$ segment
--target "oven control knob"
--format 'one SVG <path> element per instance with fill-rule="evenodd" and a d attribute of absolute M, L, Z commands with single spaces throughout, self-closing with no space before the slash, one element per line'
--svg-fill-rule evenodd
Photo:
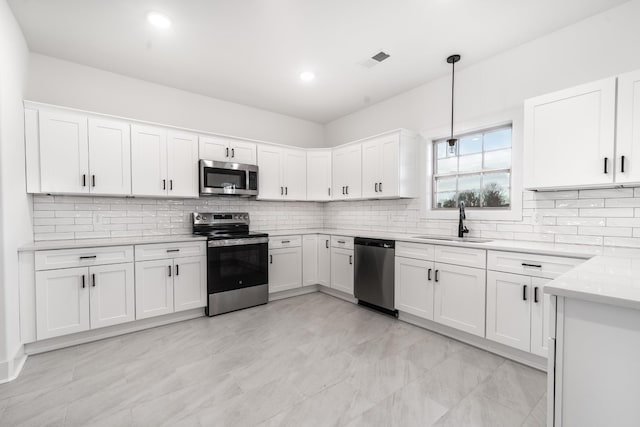
<path fill-rule="evenodd" d="M 200 215 L 197 215 L 196 218 L 196 220 L 198 220 L 202 219 Z"/>

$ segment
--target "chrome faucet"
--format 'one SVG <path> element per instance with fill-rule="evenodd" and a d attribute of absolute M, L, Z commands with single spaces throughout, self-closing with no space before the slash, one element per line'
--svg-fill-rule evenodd
<path fill-rule="evenodd" d="M 459 204 L 459 219 L 458 236 L 459 238 L 463 238 L 465 233 L 469 233 L 469 232 L 468 228 L 464 225 L 463 221 L 464 219 L 465 221 L 466 217 L 464 206 L 465 208 L 465 204 L 462 200 Z"/>

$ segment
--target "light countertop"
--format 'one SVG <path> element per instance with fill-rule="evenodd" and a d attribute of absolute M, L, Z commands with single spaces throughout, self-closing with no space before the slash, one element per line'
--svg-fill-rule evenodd
<path fill-rule="evenodd" d="M 70 249 L 98 247 L 132 245 L 162 243 L 171 243 L 197 241 L 205 241 L 207 237 L 190 235 L 169 235 L 167 236 L 139 237 L 105 238 L 107 239 L 73 239 L 63 240 L 37 241 L 23 246 L 18 249 L 19 252 L 27 252 L 45 250 Z"/>

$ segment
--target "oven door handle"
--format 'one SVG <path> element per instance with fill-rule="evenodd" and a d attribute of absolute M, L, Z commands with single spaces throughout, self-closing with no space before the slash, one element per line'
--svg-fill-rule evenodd
<path fill-rule="evenodd" d="M 208 241 L 208 247 L 211 248 L 223 247 L 236 246 L 242 246 L 268 243 L 269 240 L 268 237 L 259 237 L 257 238 L 250 238 L 234 239 L 214 240 Z"/>

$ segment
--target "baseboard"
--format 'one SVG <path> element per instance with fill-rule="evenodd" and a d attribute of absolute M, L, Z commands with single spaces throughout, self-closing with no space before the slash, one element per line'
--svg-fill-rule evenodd
<path fill-rule="evenodd" d="M 23 368 L 27 358 L 27 356 L 24 351 L 24 346 L 21 345 L 16 353 L 12 359 L 6 361 L 0 362 L 0 384 L 2 384 L 15 380 L 19 375 Z"/>
<path fill-rule="evenodd" d="M 321 292 L 338 298 L 351 303 L 356 304 L 358 303 L 358 300 L 352 296 L 341 291 L 327 287 L 322 285 L 318 285 L 318 290 Z"/>
<path fill-rule="evenodd" d="M 399 319 L 403 321 L 462 342 L 498 355 L 544 372 L 547 370 L 547 359 L 533 354 L 509 347 L 492 341 L 482 337 L 477 336 L 425 319 L 407 313 L 399 312 Z"/>
<path fill-rule="evenodd" d="M 50 351 L 113 337 L 178 322 L 198 318 L 204 316 L 204 308 L 198 308 L 180 312 L 136 321 L 78 333 L 70 335 L 52 338 L 27 344 L 25 346 L 25 353 L 31 355 Z"/>
<path fill-rule="evenodd" d="M 269 294 L 269 301 L 275 301 L 287 298 L 313 293 L 318 291 L 318 285 L 313 285 L 307 286 L 302 287 Z"/>

